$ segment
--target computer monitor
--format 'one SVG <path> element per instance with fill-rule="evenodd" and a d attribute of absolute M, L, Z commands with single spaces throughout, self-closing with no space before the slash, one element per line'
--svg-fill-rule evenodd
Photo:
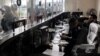
<path fill-rule="evenodd" d="M 79 19 L 80 15 L 83 15 L 83 12 L 73 12 L 72 15 L 74 17 L 78 17 Z"/>

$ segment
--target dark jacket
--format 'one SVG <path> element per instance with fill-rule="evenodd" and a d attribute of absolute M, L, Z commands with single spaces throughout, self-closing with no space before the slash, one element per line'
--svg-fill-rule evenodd
<path fill-rule="evenodd" d="M 4 31 L 6 32 L 13 29 L 13 24 L 11 24 L 15 21 L 15 17 L 9 14 L 5 15 L 1 22 L 1 25 Z"/>

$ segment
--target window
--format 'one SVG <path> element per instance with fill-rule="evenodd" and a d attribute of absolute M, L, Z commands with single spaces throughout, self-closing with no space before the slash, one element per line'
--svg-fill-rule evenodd
<path fill-rule="evenodd" d="M 52 4 L 52 0 L 46 0 L 46 9 L 47 17 L 50 16 L 52 16 L 52 12 L 53 8 Z"/>
<path fill-rule="evenodd" d="M 37 22 L 42 22 L 43 19 L 45 19 L 46 15 L 45 2 L 46 4 L 45 0 L 34 0 L 36 1 L 35 6 L 35 18 Z"/>

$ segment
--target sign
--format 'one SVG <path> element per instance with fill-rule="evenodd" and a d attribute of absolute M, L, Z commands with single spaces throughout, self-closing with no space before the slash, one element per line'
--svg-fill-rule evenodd
<path fill-rule="evenodd" d="M 17 5 L 20 6 L 21 6 L 21 0 L 17 0 Z"/>

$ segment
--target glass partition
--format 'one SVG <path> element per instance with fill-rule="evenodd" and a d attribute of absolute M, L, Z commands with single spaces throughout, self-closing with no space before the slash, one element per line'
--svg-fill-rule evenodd
<path fill-rule="evenodd" d="M 52 16 L 52 15 L 53 10 L 52 12 L 53 9 L 52 3 L 53 4 L 52 2 L 54 1 L 50 0 L 46 0 L 46 9 L 47 17 Z"/>
<path fill-rule="evenodd" d="M 2 33 L 13 34 L 13 31 L 15 31 L 15 29 L 21 27 L 21 26 L 26 24 L 24 24 L 25 22 L 26 21 L 27 21 L 28 17 L 27 8 L 27 2 L 30 0 L 23 0 L 25 1 L 20 0 L 21 2 L 21 6 L 18 6 L 17 3 L 18 0 L 0 0 L 0 32 L 1 30 L 0 35 L 1 33 L 4 34 Z M 24 27 L 23 30 L 21 29 L 16 32 L 16 33 L 23 32 L 24 31 Z M 23 20 L 24 20 L 24 21 L 20 21 Z M 19 24 L 18 22 L 19 20 Z M 21 22 L 21 23 L 20 24 L 20 22 Z M 23 24 L 23 22 L 24 22 L 24 23 Z M 18 24 L 17 25 L 17 23 L 18 23 Z M 7 34 L 5 34 L 5 35 L 6 35 Z M 27 22 L 26 22 L 26 23 L 27 23 Z"/>
<path fill-rule="evenodd" d="M 63 0 L 23 0 L 25 1 L 21 0 L 21 6 L 18 6 L 16 1 L 18 0 L 0 0 L 0 6 L 1 8 L 5 6 L 8 6 L 10 8 L 11 12 L 11 13 L 13 16 L 14 18 L 15 16 L 15 21 L 17 21 L 25 19 L 27 22 L 27 24 L 34 24 L 34 22 L 40 23 L 41 22 L 43 21 L 41 20 L 46 20 L 48 17 L 63 11 Z"/>
<path fill-rule="evenodd" d="M 63 11 L 63 0 L 20 0 L 21 2 L 21 6 L 18 6 L 16 1 L 18 0 L 0 0 L 0 14 L 1 12 L 0 16 L 1 26 L 0 31 L 4 30 L 4 32 L 11 30 L 13 30 L 13 25 L 11 25 L 11 23 L 10 24 L 9 26 L 9 23 L 6 22 L 10 22 L 14 22 L 22 20 L 26 20 L 26 25 L 31 24 L 31 25 L 27 27 L 30 27 L 36 25 L 38 23 L 44 22 L 47 18 L 48 20 L 48 17 L 52 17 L 53 15 L 58 14 L 58 13 Z M 21 27 L 22 26 L 22 22 L 21 24 L 17 24 L 16 23 L 15 28 Z M 4 10 L 4 15 L 3 13 Z M 8 25 L 6 25 L 7 23 Z M 5 20 L 6 18 L 6 21 Z"/>
<path fill-rule="evenodd" d="M 11 9 L 13 14 L 17 14 L 16 15 L 18 18 L 18 20 L 27 19 L 27 4 L 28 0 L 23 0 L 25 1 L 20 0 L 21 2 L 21 6 L 18 6 L 17 4 L 17 0 L 2 0 L 4 1 L 4 5 L 9 6 Z"/>
<path fill-rule="evenodd" d="M 29 29 L 37 25 L 42 23 L 46 20 L 52 18 L 54 14 L 55 15 L 58 14 L 63 11 L 63 0 L 20 0 L 21 1 L 21 5 L 19 6 L 18 7 L 17 2 L 18 0 L 0 0 L 0 39 L 4 39 L 3 37 L 7 37 L 5 38 L 7 39 L 3 40 L 3 42 L 12 37 L 19 34 L 23 32 L 27 29 Z M 22 26 L 25 25 L 25 21 L 26 22 L 26 26 Z M 14 24 L 15 22 L 16 23 L 17 23 L 19 24 Z M 20 23 L 17 22 L 23 22 L 21 23 Z"/>
<path fill-rule="evenodd" d="M 62 12 L 63 10 L 63 6 L 64 0 L 59 0 L 59 6 L 58 4 L 59 10 L 59 12 Z"/>
<path fill-rule="evenodd" d="M 57 0 L 53 0 L 53 14 L 57 14 L 56 13 L 58 9 L 57 8 Z"/>
<path fill-rule="evenodd" d="M 45 19 L 46 15 L 45 2 L 46 4 L 45 0 L 35 0 L 35 18 L 38 23 L 41 22 L 42 22 L 43 19 Z"/>
<path fill-rule="evenodd" d="M 63 0 L 53 0 L 53 14 L 55 14 L 63 11 Z"/>

